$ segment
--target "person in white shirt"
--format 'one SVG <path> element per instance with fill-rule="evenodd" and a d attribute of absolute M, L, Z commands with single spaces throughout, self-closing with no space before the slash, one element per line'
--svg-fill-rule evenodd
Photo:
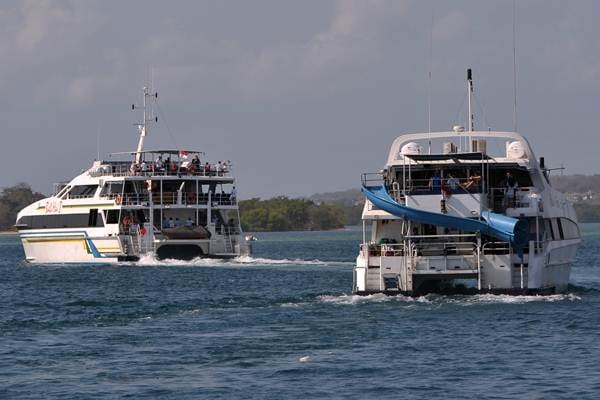
<path fill-rule="evenodd" d="M 192 227 L 194 224 L 194 223 L 191 217 L 188 217 L 187 221 L 186 219 L 186 224 L 184 224 L 188 227 Z"/>
<path fill-rule="evenodd" d="M 237 196 L 237 191 L 235 186 L 234 185 L 231 191 L 231 194 L 230 195 L 231 201 L 235 201 Z"/>
<path fill-rule="evenodd" d="M 453 190 L 457 189 L 459 186 L 459 180 L 452 175 L 453 174 L 448 174 L 447 183 L 448 186 Z"/>
<path fill-rule="evenodd" d="M 145 174 L 147 171 L 147 165 L 145 161 L 142 161 L 140 165 L 140 170 L 142 174 Z"/>

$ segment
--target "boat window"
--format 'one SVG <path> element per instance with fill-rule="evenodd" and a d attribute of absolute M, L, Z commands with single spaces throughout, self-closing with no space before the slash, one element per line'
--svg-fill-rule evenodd
<path fill-rule="evenodd" d="M 559 229 L 562 227 L 562 231 L 564 235 L 563 238 L 566 239 L 576 239 L 580 237 L 579 227 L 575 222 L 569 219 L 565 218 L 558 219 Z"/>
<path fill-rule="evenodd" d="M 99 185 L 77 185 L 73 186 L 67 194 L 67 198 L 75 199 L 78 198 L 89 198 L 93 197 Z"/>
<path fill-rule="evenodd" d="M 550 218 L 552 228 L 553 236 L 553 240 L 560 240 L 561 238 L 558 228 L 557 220 L 556 218 L 552 218 L 551 220 Z"/>
<path fill-rule="evenodd" d="M 565 238 L 561 221 L 561 218 L 557 218 L 556 220 L 558 228 L 560 239 L 564 239 Z"/>
<path fill-rule="evenodd" d="M 123 191 L 123 182 L 121 181 L 108 181 L 104 185 L 100 194 L 101 196 L 105 195 L 114 194 L 121 194 Z"/>
<path fill-rule="evenodd" d="M 119 210 L 106 210 L 105 213 L 106 224 L 118 224 L 119 220 Z"/>
<path fill-rule="evenodd" d="M 544 219 L 544 223 L 546 232 L 548 232 L 548 237 L 547 239 L 551 240 L 555 240 L 555 236 L 553 228 L 551 221 L 551 219 Z"/>
<path fill-rule="evenodd" d="M 98 225 L 99 220 L 98 217 L 98 209 L 90 209 L 88 220 L 88 226 L 91 227 L 101 226 L 103 225 Z M 100 221 L 101 222 L 102 222 L 101 218 Z"/>
<path fill-rule="evenodd" d="M 84 214 L 63 214 L 43 215 L 25 216 L 19 219 L 18 224 L 27 226 L 20 229 L 45 229 L 68 228 L 84 228 L 89 226 L 90 216 L 89 212 Z M 96 219 L 96 223 L 94 226 L 102 227 L 103 223 L 102 219 Z"/>

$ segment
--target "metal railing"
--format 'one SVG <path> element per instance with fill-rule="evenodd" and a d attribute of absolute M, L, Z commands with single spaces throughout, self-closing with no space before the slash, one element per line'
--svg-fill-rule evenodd
<path fill-rule="evenodd" d="M 182 192 L 152 192 L 152 203 L 155 205 L 208 205 L 209 199 L 208 193 Z M 109 194 L 101 194 L 99 198 L 103 199 L 114 200 L 117 205 L 148 205 L 150 198 L 149 193 L 111 193 Z M 229 194 L 215 194 L 211 196 L 211 206 L 233 206 L 237 205 L 237 198 Z"/>
<path fill-rule="evenodd" d="M 90 172 L 90 175 L 94 177 L 105 176 L 113 176 L 117 177 L 132 176 L 142 176 L 146 177 L 159 176 L 182 176 L 219 177 L 231 177 L 231 166 L 222 167 L 218 169 L 212 163 L 210 168 L 207 168 L 203 165 L 198 168 L 193 168 L 188 164 L 179 164 L 173 168 L 157 167 L 153 164 L 149 164 L 145 169 L 139 166 L 135 167 L 135 164 L 129 163 L 113 163 L 103 165 Z"/>

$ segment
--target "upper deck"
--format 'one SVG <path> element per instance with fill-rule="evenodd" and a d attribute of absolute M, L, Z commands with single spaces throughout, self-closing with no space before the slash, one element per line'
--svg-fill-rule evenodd
<path fill-rule="evenodd" d="M 390 148 L 385 168 L 413 164 L 436 164 L 441 165 L 445 164 L 502 163 L 514 163 L 522 166 L 533 167 L 537 166 L 537 161 L 529 143 L 522 135 L 512 132 L 490 131 L 466 131 L 457 130 L 448 132 L 414 133 L 401 135 L 395 139 Z"/>
<path fill-rule="evenodd" d="M 143 151 L 138 163 L 135 159 L 130 161 L 120 160 L 96 161 L 88 171 L 91 177 L 141 177 L 145 179 L 156 177 L 182 177 L 212 180 L 233 181 L 231 173 L 232 166 L 230 161 L 202 162 L 199 157 L 205 153 L 194 151 L 163 150 Z M 116 153 L 119 154 L 129 154 L 133 156 L 137 153 Z"/>

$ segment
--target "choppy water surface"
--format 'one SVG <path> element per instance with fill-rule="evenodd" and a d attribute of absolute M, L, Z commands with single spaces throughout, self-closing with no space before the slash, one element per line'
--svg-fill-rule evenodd
<path fill-rule="evenodd" d="M 418 298 L 351 295 L 352 265 L 361 235 L 359 231 L 258 234 L 253 257 L 230 262 L 200 261 L 191 263 L 144 260 L 137 265 L 101 266 L 33 266 L 22 263 L 23 255 L 17 237 L 0 237 L 0 399 L 74 398 L 175 398 L 179 399 L 218 398 L 425 398 L 599 398 L 600 386 L 600 225 L 583 225 L 585 239 L 573 271 L 569 294 L 549 296 L 426 296 Z"/>

